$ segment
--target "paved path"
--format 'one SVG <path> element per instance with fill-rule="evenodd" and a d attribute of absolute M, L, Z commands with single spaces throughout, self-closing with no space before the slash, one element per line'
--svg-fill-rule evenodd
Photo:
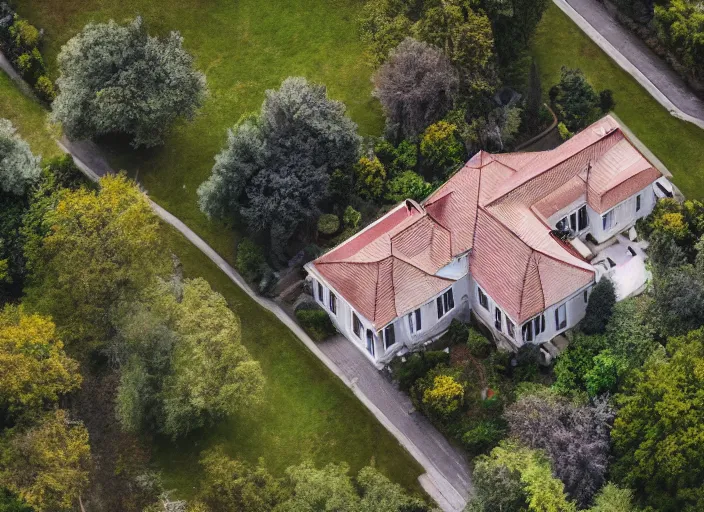
<path fill-rule="evenodd" d="M 662 59 L 655 54 L 639 37 L 623 26 L 609 14 L 603 4 L 595 0 L 553 0 L 555 4 L 569 16 L 578 26 L 620 66 L 631 75 L 663 106 L 674 116 L 693 123 L 704 129 L 704 103 L 689 88 L 681 77 Z"/>
<path fill-rule="evenodd" d="M 341 336 L 317 345 L 278 304 L 255 293 L 238 273 L 214 250 L 180 220 L 157 204 L 150 200 L 151 205 L 157 215 L 180 232 L 212 261 L 238 286 L 260 305 L 271 312 L 291 330 L 358 398 L 427 472 L 418 478 L 423 488 L 445 512 L 461 512 L 465 506 L 471 487 L 471 478 L 466 460 L 462 452 L 454 447 L 421 415 L 414 411 L 409 398 L 397 389 L 348 341 Z M 57 142 L 64 152 L 71 153 L 78 167 L 90 178 L 94 180 L 112 171 L 96 146 L 85 142 L 74 143 L 64 138 Z M 97 167 L 93 167 L 87 162 L 96 163 Z"/>

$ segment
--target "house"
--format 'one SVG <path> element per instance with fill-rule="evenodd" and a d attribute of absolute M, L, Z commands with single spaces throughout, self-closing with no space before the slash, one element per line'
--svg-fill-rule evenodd
<path fill-rule="evenodd" d="M 527 343 L 544 344 L 583 319 L 591 287 L 605 274 L 618 283 L 619 299 L 639 291 L 647 280 L 644 247 L 633 241 L 635 220 L 650 214 L 660 193 L 672 189 L 656 168 L 635 148 L 614 119 L 608 115 L 554 150 L 533 153 L 491 154 L 481 151 L 421 204 L 408 199 L 371 225 L 306 266 L 315 299 L 326 309 L 338 330 L 378 365 L 385 363 L 403 348 L 413 349 L 443 333 L 455 317 L 467 321 L 471 313 L 491 330 L 497 344 L 514 350 Z"/>

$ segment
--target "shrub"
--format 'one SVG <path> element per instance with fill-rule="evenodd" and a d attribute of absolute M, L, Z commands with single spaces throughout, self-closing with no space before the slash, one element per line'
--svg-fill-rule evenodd
<path fill-rule="evenodd" d="M 53 82 L 45 75 L 41 75 L 37 80 L 35 86 L 35 90 L 40 98 L 41 99 L 49 103 L 55 99 L 56 95 L 56 91 Z"/>
<path fill-rule="evenodd" d="M 420 146 L 420 150 L 424 160 L 424 167 L 426 168 L 428 177 L 434 179 L 443 179 L 450 172 L 454 171 L 463 162 L 465 154 L 464 147 L 458 136 L 457 126 L 445 121 L 439 121 L 426 129 L 423 135 Z"/>
<path fill-rule="evenodd" d="M 15 20 L 9 30 L 11 36 L 16 47 L 30 51 L 38 46 L 40 42 L 40 31 L 26 20 L 15 14 Z"/>
<path fill-rule="evenodd" d="M 569 130 L 563 122 L 558 123 L 558 131 L 560 138 L 564 141 L 570 139 L 574 134 L 571 132 Z"/>
<path fill-rule="evenodd" d="M 446 417 L 451 415 L 457 411 L 463 403 L 464 393 L 464 386 L 451 376 L 442 374 L 434 377 L 432 386 L 424 390 L 422 398 L 423 404 L 427 406 L 435 413 L 442 417 Z"/>
<path fill-rule="evenodd" d="M 616 300 L 615 290 L 612 282 L 606 278 L 602 278 L 593 288 L 588 301 L 585 317 L 582 322 L 582 330 L 587 334 L 593 334 L 604 333 L 607 325 L 612 315 Z"/>
<path fill-rule="evenodd" d="M 356 230 L 361 220 L 361 213 L 353 208 L 352 206 L 347 206 L 343 214 L 343 223 L 345 227 L 354 230 Z"/>
<path fill-rule="evenodd" d="M 321 309 L 318 308 L 314 309 L 300 309 L 296 311 L 296 317 L 299 323 L 312 339 L 316 341 L 322 341 L 335 334 L 336 330 L 327 313 Z"/>
<path fill-rule="evenodd" d="M 385 139 L 379 139 L 374 147 L 374 152 L 387 170 L 388 176 L 392 178 L 396 177 L 405 171 L 413 170 L 417 167 L 418 151 L 418 146 L 416 143 L 406 139 L 401 142 L 395 147 L 390 142 Z"/>
<path fill-rule="evenodd" d="M 617 391 L 619 381 L 626 370 L 628 365 L 626 359 L 614 354 L 611 350 L 607 349 L 597 354 L 593 359 L 593 363 L 592 368 L 585 373 L 584 378 L 588 395 L 594 397 L 604 393 L 613 393 Z"/>
<path fill-rule="evenodd" d="M 412 171 L 405 171 L 390 181 L 387 188 L 386 199 L 394 203 L 402 201 L 409 198 L 420 202 L 432 193 L 433 186 L 425 181 L 420 175 Z"/>
<path fill-rule="evenodd" d="M 491 420 L 482 420 L 476 424 L 462 436 L 462 442 L 466 449 L 474 456 L 488 451 L 497 445 L 506 435 L 506 426 L 503 420 L 497 419 Z"/>
<path fill-rule="evenodd" d="M 382 163 L 375 157 L 372 158 L 362 157 L 355 167 L 356 185 L 356 190 L 361 197 L 372 200 L 380 198 L 383 193 L 386 177 L 386 171 Z"/>
<path fill-rule="evenodd" d="M 247 280 L 253 281 L 261 277 L 265 263 L 265 258 L 261 248 L 248 238 L 243 238 L 237 246 L 236 262 L 235 267 Z"/>
<path fill-rule="evenodd" d="M 615 108 L 615 101 L 613 97 L 613 93 L 610 89 L 606 89 L 599 92 L 599 106 L 603 113 L 607 113 Z"/>
<path fill-rule="evenodd" d="M 484 358 L 488 356 L 490 351 L 491 345 L 490 341 L 484 336 L 473 328 L 470 327 L 467 340 L 467 346 L 473 356 L 480 358 Z"/>
<path fill-rule="evenodd" d="M 550 90 L 550 96 L 559 119 L 563 122 L 569 131 L 574 132 L 581 130 L 594 121 L 600 116 L 600 96 L 589 83 L 581 70 L 562 67 L 560 82 Z"/>
<path fill-rule="evenodd" d="M 411 354 L 407 359 L 395 372 L 395 376 L 399 383 L 400 389 L 407 391 L 421 378 L 425 376 L 429 371 L 439 365 L 448 363 L 450 359 L 449 353 L 442 351 L 428 351 Z"/>
<path fill-rule="evenodd" d="M 79 188 L 83 185 L 90 185 L 92 184 L 78 168 L 75 164 L 73 159 L 68 153 L 60 156 L 54 157 L 48 160 L 44 168 L 45 172 L 51 175 L 54 183 L 57 188 L 65 188 L 75 190 Z"/>
<path fill-rule="evenodd" d="M 322 214 L 318 220 L 317 227 L 319 233 L 325 236 L 332 236 L 339 230 L 340 226 L 340 221 L 338 216 L 333 214 Z"/>

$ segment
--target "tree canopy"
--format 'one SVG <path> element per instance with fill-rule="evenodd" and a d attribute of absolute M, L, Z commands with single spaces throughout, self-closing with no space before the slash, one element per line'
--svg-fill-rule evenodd
<path fill-rule="evenodd" d="M 28 144 L 16 134 L 16 130 L 10 121 L 0 118 L 0 191 L 17 195 L 23 195 L 31 184 L 37 182 L 41 174 L 40 159 L 32 153 Z"/>
<path fill-rule="evenodd" d="M 327 197 L 330 177 L 337 168 L 350 172 L 359 154 L 360 137 L 356 133 L 357 126 L 345 114 L 345 107 L 341 102 L 329 99 L 325 86 L 310 84 L 303 78 L 287 78 L 278 90 L 268 90 L 260 112 L 242 119 L 228 134 L 227 147 L 218 155 L 210 177 L 198 190 L 200 208 L 208 215 L 223 218 L 240 217 L 251 232 L 267 235 L 273 249 L 280 252 L 285 244 L 301 225 L 314 221 L 318 216 L 320 202 Z"/>
<path fill-rule="evenodd" d="M 125 134 L 132 137 L 132 145 L 149 147 L 161 144 L 168 129 L 179 118 L 192 119 L 206 95 L 205 75 L 193 69 L 193 59 L 182 47 L 183 39 L 177 31 L 162 40 L 148 35 L 141 18 L 138 17 L 127 25 L 120 25 L 111 20 L 107 23 L 89 23 L 82 31 L 63 46 L 58 57 L 60 76 L 57 81 L 60 91 L 53 104 L 53 119 L 61 123 L 66 133 L 73 138 L 92 138 L 108 134 Z"/>

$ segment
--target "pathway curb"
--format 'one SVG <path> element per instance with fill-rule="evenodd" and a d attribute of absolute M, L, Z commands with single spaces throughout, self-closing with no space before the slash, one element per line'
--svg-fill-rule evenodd
<path fill-rule="evenodd" d="M 623 69 L 639 82 L 639 84 L 647 90 L 662 106 L 668 110 L 671 115 L 677 118 L 694 124 L 700 128 L 704 129 L 704 120 L 699 119 L 684 112 L 680 109 L 662 92 L 632 63 L 604 37 L 580 14 L 565 0 L 552 0 L 558 7 L 579 26 L 581 30 L 585 33 L 606 53 Z"/>

